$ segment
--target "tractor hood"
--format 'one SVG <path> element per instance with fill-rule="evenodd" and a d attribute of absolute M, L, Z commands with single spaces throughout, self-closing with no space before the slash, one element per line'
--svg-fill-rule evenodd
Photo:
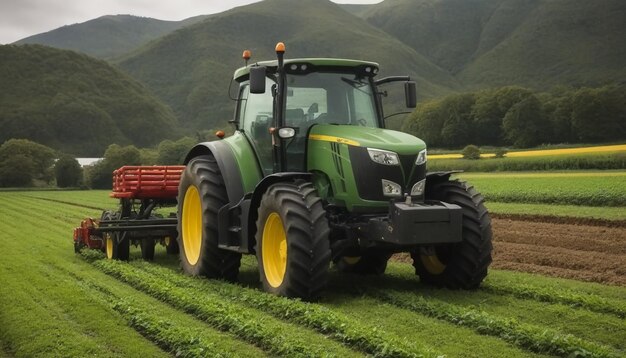
<path fill-rule="evenodd" d="M 381 149 L 395 152 L 401 155 L 409 155 L 416 154 L 426 148 L 426 144 L 420 139 L 407 133 L 386 129 L 347 125 L 320 124 L 312 127 L 309 136 L 309 140 L 315 140 L 341 143 L 353 146 Z"/>

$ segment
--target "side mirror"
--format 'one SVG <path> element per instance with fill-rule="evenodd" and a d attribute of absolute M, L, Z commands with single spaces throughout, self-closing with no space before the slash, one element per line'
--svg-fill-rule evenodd
<path fill-rule="evenodd" d="M 266 67 L 262 66 L 252 67 L 251 66 L 249 75 L 250 79 L 250 93 L 255 94 L 261 94 L 265 93 L 266 83 Z"/>
<path fill-rule="evenodd" d="M 416 98 L 416 83 L 413 81 L 407 81 L 404 85 L 405 89 L 405 93 L 406 107 L 409 108 L 415 108 L 416 106 L 417 99 Z"/>

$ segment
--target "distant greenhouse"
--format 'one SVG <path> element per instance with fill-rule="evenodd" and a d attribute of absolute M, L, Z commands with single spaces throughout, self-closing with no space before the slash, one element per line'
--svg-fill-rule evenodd
<path fill-rule="evenodd" d="M 76 159 L 79 163 L 81 167 L 83 167 L 94 164 L 96 162 L 103 159 L 104 158 L 76 158 Z"/>

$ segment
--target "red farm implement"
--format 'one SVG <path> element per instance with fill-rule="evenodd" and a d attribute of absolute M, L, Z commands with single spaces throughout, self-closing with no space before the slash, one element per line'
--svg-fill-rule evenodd
<path fill-rule="evenodd" d="M 184 166 L 123 166 L 113 172 L 113 190 L 109 196 L 120 200 L 118 210 L 104 210 L 100 219 L 87 218 L 82 221 L 80 227 L 74 228 L 74 245 L 77 252 L 86 247 L 92 249 L 100 249 L 106 252 L 107 256 L 112 259 L 128 260 L 129 248 L 131 244 L 140 245 L 143 259 L 149 260 L 153 259 L 155 246 L 158 242 L 165 246 L 168 253 L 174 254 L 178 253 L 177 236 L 177 219 L 175 213 L 171 213 L 166 217 L 156 212 L 157 208 L 175 207 L 177 203 L 178 186 Z"/>

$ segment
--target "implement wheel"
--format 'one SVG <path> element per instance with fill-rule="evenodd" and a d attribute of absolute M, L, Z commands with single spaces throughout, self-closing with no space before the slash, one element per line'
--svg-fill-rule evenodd
<path fill-rule="evenodd" d="M 437 245 L 426 247 L 411 253 L 416 273 L 423 282 L 439 286 L 443 286 L 453 289 L 477 289 L 486 276 L 488 268 L 492 260 L 492 234 L 490 217 L 484 203 L 484 198 L 471 186 L 464 182 L 456 180 L 449 180 L 433 184 L 426 192 L 426 199 L 442 201 L 458 205 L 462 208 L 462 242 L 453 244 Z"/>
<path fill-rule="evenodd" d="M 200 156 L 191 160 L 182 174 L 179 187 L 178 204 L 178 240 L 182 268 L 189 275 L 202 275 L 212 278 L 217 278 L 235 281 L 239 271 L 241 254 L 218 248 L 217 215 L 220 208 L 229 202 L 222 176 L 216 161 L 213 156 Z"/>
<path fill-rule="evenodd" d="M 172 255 L 179 254 L 179 245 L 176 239 L 170 236 L 166 236 L 163 240 L 163 243 L 166 249 L 167 254 Z"/>
<path fill-rule="evenodd" d="M 126 261 L 129 259 L 130 243 L 124 232 L 107 232 L 103 234 L 104 244 L 104 250 L 108 259 L 112 259 Z M 120 217 L 120 212 L 105 211 L 100 220 L 118 220 Z"/>
<path fill-rule="evenodd" d="M 365 275 L 381 275 L 385 272 L 389 258 L 392 256 L 388 253 L 371 252 L 367 252 L 360 256 L 350 257 L 346 256 L 339 258 L 335 263 L 337 269 L 341 272 Z"/>
<path fill-rule="evenodd" d="M 152 261 L 154 258 L 156 240 L 151 238 L 143 238 L 140 240 L 140 244 L 142 259 L 148 261 Z"/>
<path fill-rule="evenodd" d="M 301 181 L 294 183 L 280 183 L 270 186 L 262 198 L 258 212 L 256 239 L 256 249 L 261 281 L 265 290 L 281 296 L 301 298 L 307 300 L 313 300 L 319 297 L 328 280 L 328 269 L 330 264 L 329 229 L 322 203 L 311 183 Z"/>

